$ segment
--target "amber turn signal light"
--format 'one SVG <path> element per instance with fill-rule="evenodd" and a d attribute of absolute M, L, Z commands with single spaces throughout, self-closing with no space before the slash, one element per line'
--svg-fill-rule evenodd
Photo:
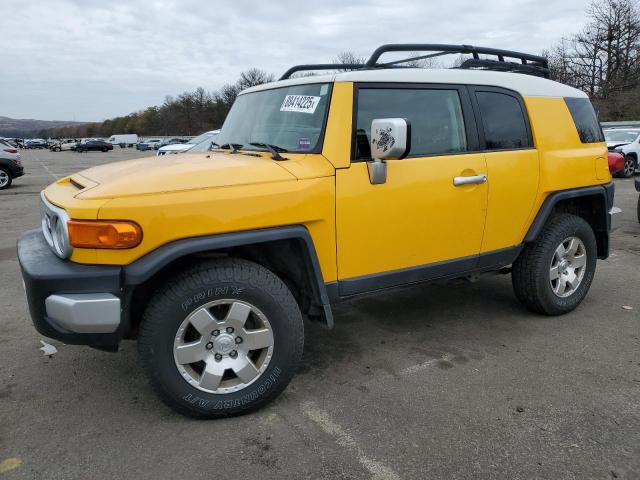
<path fill-rule="evenodd" d="M 142 239 L 142 230 L 136 223 L 124 221 L 95 221 L 71 220 L 67 223 L 69 234 L 70 242 L 73 247 L 84 248 L 109 249 L 123 249 L 132 248 L 138 245 Z"/>

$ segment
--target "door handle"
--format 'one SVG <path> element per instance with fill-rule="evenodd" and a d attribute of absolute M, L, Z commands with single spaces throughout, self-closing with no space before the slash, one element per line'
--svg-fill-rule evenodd
<path fill-rule="evenodd" d="M 459 186 L 473 184 L 482 184 L 487 182 L 487 176 L 484 174 L 477 174 L 479 175 L 467 176 L 458 176 L 453 178 L 453 182 L 454 186 Z"/>

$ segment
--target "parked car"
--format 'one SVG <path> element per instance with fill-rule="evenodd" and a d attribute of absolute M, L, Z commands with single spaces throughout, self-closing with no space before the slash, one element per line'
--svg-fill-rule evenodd
<path fill-rule="evenodd" d="M 218 146 L 215 141 L 218 135 L 215 134 L 199 143 L 194 145 L 185 152 L 181 153 L 199 153 L 209 151 L 217 147 Z"/>
<path fill-rule="evenodd" d="M 62 139 L 53 144 L 48 148 L 53 152 L 70 151 L 75 149 L 78 142 L 76 139 Z"/>
<path fill-rule="evenodd" d="M 168 145 L 181 144 L 187 143 L 190 141 L 189 140 L 182 138 L 171 138 L 173 139 L 164 140 L 160 143 L 155 145 L 154 149 L 158 150 L 158 149 Z"/>
<path fill-rule="evenodd" d="M 114 145 L 118 145 L 122 148 L 131 147 L 138 143 L 138 134 L 115 134 L 105 141 Z"/>
<path fill-rule="evenodd" d="M 11 146 L 17 148 L 22 148 L 22 143 L 20 139 L 14 138 L 8 138 L 4 137 L 6 138 L 0 138 L 0 140 L 2 140 L 6 143 L 7 143 Z"/>
<path fill-rule="evenodd" d="M 163 142 L 162 141 L 161 139 L 156 138 L 152 138 L 139 143 L 136 145 L 136 149 L 141 151 L 152 150 L 154 149 L 156 145 L 158 145 Z"/>
<path fill-rule="evenodd" d="M 603 130 L 609 151 L 623 154 L 625 158 L 624 168 L 617 175 L 626 178 L 632 177 L 638 168 L 638 158 L 640 158 L 640 129 L 628 129 L 611 129 Z"/>
<path fill-rule="evenodd" d="M 608 164 L 610 173 L 615 176 L 619 175 L 624 170 L 625 164 L 625 158 L 623 154 L 617 152 L 609 151 L 608 154 Z"/>
<path fill-rule="evenodd" d="M 48 143 L 46 140 L 42 139 L 30 139 L 25 142 L 25 148 L 28 149 L 43 149 L 48 148 Z"/>
<path fill-rule="evenodd" d="M 62 188 L 58 181 L 41 192 L 42 231 L 29 231 L 18 240 L 18 254 L 31 316 L 39 333 L 68 344 L 84 344 L 114 352 L 123 338 L 137 338 L 141 365 L 160 399 L 178 412 L 200 418 L 218 418 L 244 414 L 266 405 L 284 390 L 300 365 L 304 343 L 303 314 L 333 328 L 332 304 L 354 296 L 434 280 L 475 277 L 484 272 L 510 272 L 515 295 L 526 308 L 540 315 L 562 315 L 579 307 L 594 280 L 597 260 L 609 256 L 610 230 L 620 225 L 621 211 L 614 206 L 614 188 L 605 158 L 606 144 L 588 96 L 580 90 L 535 75 L 548 75 L 547 60 L 538 56 L 481 47 L 410 44 L 379 47 L 363 68 L 336 74 L 289 78 L 290 73 L 312 67 L 296 66 L 279 81 L 249 88 L 238 95 L 216 140 L 219 149 L 166 161 L 150 158 L 93 167 L 70 177 L 76 188 Z M 379 55 L 404 49 L 410 62 L 417 51 L 483 54 L 482 62 L 464 62 L 455 69 L 379 68 Z M 390 315 L 389 331 L 399 328 Z"/>
<path fill-rule="evenodd" d="M 25 173 L 20 159 L 20 153 L 16 147 L 3 140 L 0 140 L 0 190 L 6 189 L 11 186 L 13 179 L 20 177 Z"/>
<path fill-rule="evenodd" d="M 158 149 L 157 155 L 160 156 L 170 154 L 176 154 L 185 152 L 191 149 L 195 145 L 197 145 L 208 139 L 214 141 L 220 131 L 219 129 L 206 132 L 190 140 L 186 143 L 181 143 L 164 146 Z"/>
<path fill-rule="evenodd" d="M 99 151 L 106 152 L 113 149 L 113 145 L 102 140 L 89 140 L 89 141 L 82 143 L 76 145 L 75 150 L 77 152 Z"/>

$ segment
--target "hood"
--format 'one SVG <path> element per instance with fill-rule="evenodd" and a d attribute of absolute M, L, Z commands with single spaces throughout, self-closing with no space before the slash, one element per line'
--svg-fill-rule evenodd
<path fill-rule="evenodd" d="M 193 145 L 194 144 L 185 143 L 187 144 L 183 144 L 177 143 L 179 144 L 173 144 L 161 147 L 159 151 L 181 152 L 186 150 L 192 147 Z"/>
<path fill-rule="evenodd" d="M 157 156 L 108 164 L 85 170 L 71 177 L 73 183 L 84 188 L 75 197 L 83 199 L 96 199 L 201 189 L 249 184 L 276 182 L 297 179 L 294 175 L 268 157 L 207 152 L 172 156 Z"/>
<path fill-rule="evenodd" d="M 623 146 L 629 145 L 630 142 L 611 141 L 607 141 L 607 147 L 610 148 L 622 147 Z"/>

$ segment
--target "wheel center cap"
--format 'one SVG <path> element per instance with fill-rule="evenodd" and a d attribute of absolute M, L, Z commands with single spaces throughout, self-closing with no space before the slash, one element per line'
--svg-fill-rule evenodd
<path fill-rule="evenodd" d="M 214 342 L 214 351 L 224 355 L 230 353 L 234 349 L 235 345 L 235 340 L 233 336 L 226 333 L 222 333 L 214 339 L 213 344 Z"/>
<path fill-rule="evenodd" d="M 560 273 L 566 273 L 567 271 L 568 265 L 568 261 L 566 260 L 564 260 L 560 262 L 558 266 L 558 269 Z"/>

